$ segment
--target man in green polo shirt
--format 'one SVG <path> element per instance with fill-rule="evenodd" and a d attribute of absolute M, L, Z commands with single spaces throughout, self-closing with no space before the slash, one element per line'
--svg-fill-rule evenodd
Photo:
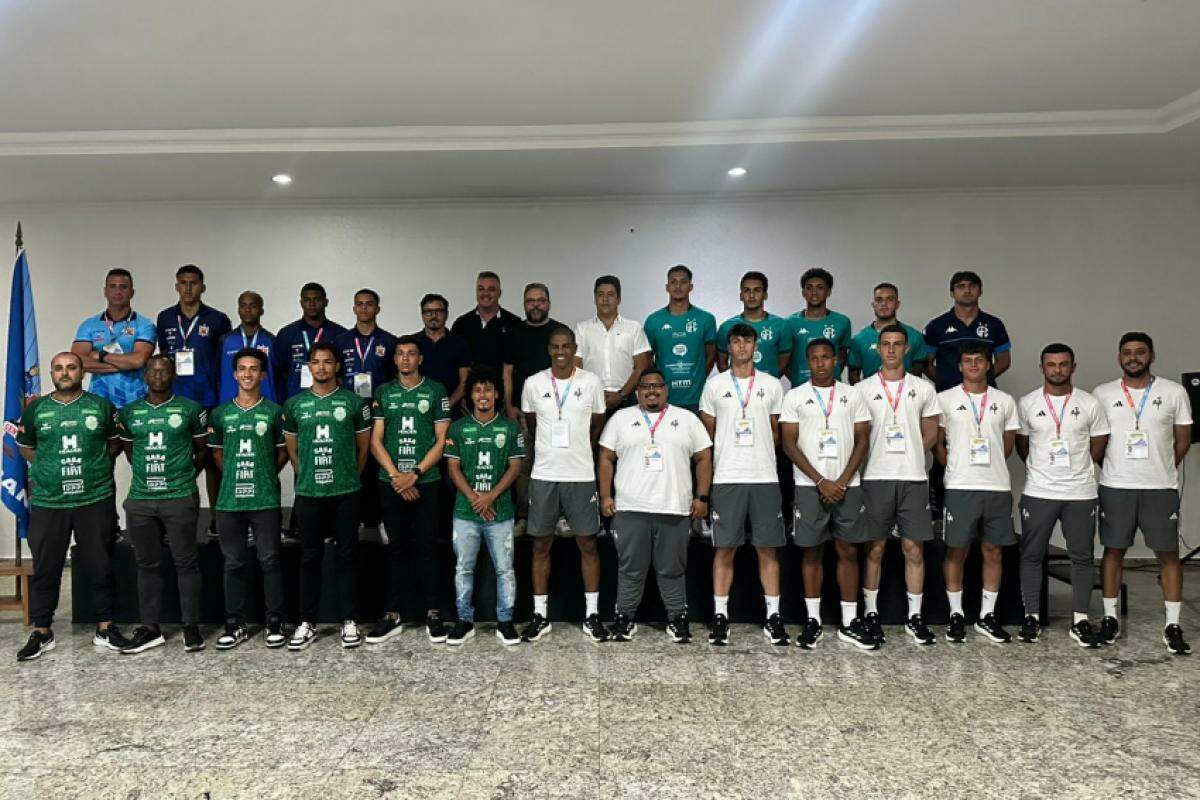
<path fill-rule="evenodd" d="M 199 507 L 196 479 L 206 460 L 207 416 L 201 404 L 175 393 L 172 388 L 176 375 L 174 358 L 162 354 L 149 357 L 142 373 L 148 392 L 141 398 L 122 407 L 117 416 L 120 439 L 132 473 L 129 493 L 124 505 L 129 536 L 138 566 L 138 592 L 141 622 L 122 654 L 137 654 L 166 643 L 160 627 L 163 586 L 160 564 L 164 534 L 177 575 L 185 652 L 199 652 L 205 647 L 199 628 L 201 582 L 196 535 Z"/>
<path fill-rule="evenodd" d="M 521 640 L 512 620 L 516 589 L 513 553 L 514 508 L 511 487 L 520 471 L 525 448 L 522 432 L 517 423 L 497 413 L 496 406 L 501 380 L 494 370 L 477 366 L 467 378 L 465 394 L 471 413 L 452 424 L 446 440 L 445 453 L 449 475 L 458 492 L 455 500 L 453 541 L 456 557 L 455 589 L 458 618 L 446 641 L 450 645 L 460 645 L 474 636 L 474 609 L 473 604 L 474 572 L 481 541 L 486 541 L 497 578 L 497 636 L 504 645 L 518 645 Z"/>
<path fill-rule="evenodd" d="M 791 349 L 791 329 L 787 319 L 765 311 L 768 281 L 764 272 L 750 271 L 742 276 L 740 284 L 740 297 L 743 304 L 743 312 L 725 321 L 718 330 L 716 344 L 717 369 L 723 372 L 729 368 L 729 334 L 735 326 L 743 323 L 753 328 L 758 337 L 754 353 L 754 368 L 776 377 L 781 377 L 781 369 Z"/>
<path fill-rule="evenodd" d="M 810 379 L 806 355 L 808 343 L 818 339 L 826 339 L 834 343 L 837 358 L 834 375 L 834 379 L 840 379 L 847 360 L 851 337 L 851 321 L 847 316 L 827 308 L 827 301 L 833 289 L 833 276 L 824 268 L 811 268 L 801 276 L 801 290 L 806 302 L 806 308 L 791 315 L 788 319 L 791 329 L 791 348 L 786 370 L 791 386 L 798 387 Z"/>
<path fill-rule="evenodd" d="M 217 650 L 230 650 L 248 639 L 244 612 L 247 590 L 248 537 L 252 531 L 263 580 L 264 601 L 266 609 L 264 639 L 267 648 L 278 648 L 286 644 L 283 627 L 285 609 L 282 570 L 280 561 L 281 521 L 279 472 L 287 460 L 281 407 L 263 396 L 262 387 L 271 381 L 268 357 L 255 346 L 237 350 L 232 359 L 232 371 L 238 388 L 235 397 L 214 409 L 210 421 L 208 445 L 222 476 L 216 505 L 216 524 L 224 559 L 225 631 L 216 641 Z"/>
<path fill-rule="evenodd" d="M 17 655 L 19 662 L 35 659 L 56 645 L 51 627 L 60 592 L 62 574 L 73 533 L 77 547 L 72 567 L 87 576 L 94 613 L 100 621 L 92 639 L 94 645 L 116 651 L 130 643 L 111 622 L 113 607 L 111 561 L 113 542 L 114 497 L 113 460 L 120 450 L 113 404 L 107 400 L 82 390 L 84 367 L 81 357 L 67 351 L 53 356 L 50 368 L 54 391 L 32 401 L 22 414 L 16 439 L 24 458 L 31 463 L 29 478 L 31 494 L 28 540 L 35 570 L 30 579 L 30 615 L 35 629 Z"/>
<path fill-rule="evenodd" d="M 715 362 L 716 354 L 716 321 L 712 314 L 690 303 L 690 295 L 693 288 L 692 271 L 684 265 L 677 265 L 668 270 L 666 288 L 669 298 L 668 304 L 650 315 L 644 323 L 644 329 L 654 355 L 655 364 L 667 380 L 670 404 L 686 408 L 697 414 L 705 381 Z"/>
<path fill-rule="evenodd" d="M 377 477 L 383 519 L 388 535 L 389 573 L 386 612 L 366 637 L 367 644 L 380 644 L 400 634 L 405 575 L 415 543 L 417 571 L 426 608 L 426 631 L 431 642 L 445 642 L 446 632 L 440 614 L 438 551 L 438 510 L 440 506 L 441 475 L 439 465 L 451 416 L 447 394 L 441 384 L 421 374 L 422 359 L 418 338 L 410 335 L 398 338 L 393 355 L 398 377 L 377 389 L 372 404 L 371 452 L 379 466 Z"/>
<path fill-rule="evenodd" d="M 924 338 L 920 331 L 897 320 L 897 312 L 900 306 L 897 287 L 891 283 L 885 282 L 877 285 L 873 291 L 872 307 L 875 320 L 858 332 L 851 340 L 847 363 L 849 371 L 849 384 L 855 384 L 879 372 L 883 364 L 879 349 L 880 332 L 889 325 L 901 325 L 908 335 L 908 349 L 903 362 L 905 374 L 923 375 L 929 357 Z"/>
<path fill-rule="evenodd" d="M 304 650 L 317 636 L 325 538 L 332 534 L 335 541 L 335 606 L 342 621 L 341 643 L 344 648 L 358 647 L 363 641 L 354 617 L 356 604 L 355 553 L 358 539 L 361 475 L 370 446 L 370 402 L 339 384 L 341 364 L 336 347 L 328 341 L 312 344 L 307 365 L 313 385 L 289 398 L 284 406 L 283 423 L 289 459 L 296 476 L 294 513 L 301 542 L 300 621 L 287 645 L 290 651 Z"/>

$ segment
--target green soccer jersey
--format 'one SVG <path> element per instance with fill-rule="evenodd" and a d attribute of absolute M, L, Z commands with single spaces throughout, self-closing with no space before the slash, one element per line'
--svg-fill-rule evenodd
<path fill-rule="evenodd" d="M 309 388 L 286 400 L 283 411 L 283 425 L 285 434 L 296 437 L 298 468 L 295 494 L 310 497 L 333 497 L 357 491 L 362 487 L 357 467 L 356 434 L 369 429 L 371 412 L 369 402 L 351 391 L 340 387 L 322 397 Z"/>
<path fill-rule="evenodd" d="M 511 458 L 525 458 L 525 446 L 520 427 L 510 419 L 498 415 L 489 422 L 481 423 L 473 416 L 463 417 L 451 425 L 446 442 L 445 457 L 459 462 L 467 482 L 479 493 L 490 492 L 508 468 Z M 514 518 L 512 493 L 506 491 L 494 502 L 495 521 L 505 521 Z M 485 521 L 474 512 L 465 496 L 458 492 L 454 508 L 454 517 L 479 522 Z"/>
<path fill-rule="evenodd" d="M 728 354 L 728 337 L 731 329 L 738 324 L 746 324 L 753 328 L 758 335 L 754 359 L 756 368 L 775 377 L 779 377 L 779 356 L 790 351 L 792 344 L 790 326 L 785 318 L 769 313 L 763 320 L 753 321 L 744 319 L 742 315 L 733 316 L 722 324 L 717 333 L 716 348 L 718 353 Z"/>
<path fill-rule="evenodd" d="M 717 338 L 715 317 L 710 313 L 692 305 L 684 314 L 674 315 L 665 307 L 653 312 L 644 323 L 644 329 L 654 354 L 655 364 L 663 373 L 669 388 L 668 400 L 672 405 L 698 407 L 707 375 L 706 345 L 715 343 Z"/>
<path fill-rule="evenodd" d="M 879 332 L 872 323 L 856 333 L 851 342 L 847 364 L 851 370 L 861 370 L 861 379 L 865 379 L 877 373 L 882 368 L 882 361 L 878 350 Z M 913 367 L 916 362 L 928 360 L 929 356 L 922 333 L 908 324 L 900 323 L 907 333 L 908 339 L 908 351 L 904 359 L 905 372 L 913 372 Z"/>
<path fill-rule="evenodd" d="M 451 417 L 447 394 L 439 382 L 424 377 L 418 385 L 410 389 L 403 386 L 398 379 L 386 383 L 377 390 L 372 405 L 372 417 L 376 420 L 383 420 L 385 425 L 384 443 L 399 472 L 412 472 L 436 442 L 435 424 L 450 421 Z M 418 483 L 431 483 L 440 480 L 440 471 L 435 465 L 418 479 Z M 390 484 L 389 475 L 381 465 L 378 480 Z"/>
<path fill-rule="evenodd" d="M 21 416 L 17 443 L 36 452 L 30 470 L 31 504 L 45 508 L 75 508 L 97 502 L 114 494 L 113 461 L 108 454 L 108 442 L 118 435 L 114 406 L 108 400 L 88 392 L 83 392 L 73 400 L 64 404 L 50 395 L 35 398 L 25 409 Z"/>
<path fill-rule="evenodd" d="M 173 499 L 189 497 L 196 492 L 196 473 L 193 456 L 195 439 L 207 435 L 207 418 L 203 407 L 193 400 L 175 394 L 161 405 L 153 405 L 145 397 L 128 404 L 116 412 L 120 438 L 131 445 L 131 480 L 128 498 L 134 500 Z"/>
<path fill-rule="evenodd" d="M 836 365 L 834 376 L 840 379 L 845 366 L 841 354 L 849 349 L 851 341 L 851 320 L 844 315 L 830 310 L 824 318 L 814 320 L 806 319 L 802 310 L 791 315 L 788 320 L 791 330 L 791 357 L 789 362 L 788 375 L 792 387 L 798 387 L 811 378 L 807 360 L 807 346 L 810 341 L 823 338 L 833 342 L 837 351 L 838 361 Z"/>
<path fill-rule="evenodd" d="M 243 408 L 232 400 L 215 408 L 210 419 L 209 447 L 222 450 L 224 462 L 216 509 L 227 512 L 268 510 L 280 507 L 280 484 L 276 465 L 278 448 L 285 446 L 281 407 L 268 399 L 262 398 L 250 408 Z"/>

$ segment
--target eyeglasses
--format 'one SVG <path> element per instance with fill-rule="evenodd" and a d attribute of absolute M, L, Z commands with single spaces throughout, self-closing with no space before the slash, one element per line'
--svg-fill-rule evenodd
<path fill-rule="evenodd" d="M 662 389 L 666 387 L 666 384 L 661 382 L 654 383 L 639 383 L 637 389 Z"/>
<path fill-rule="evenodd" d="M 445 309 L 421 309 L 421 316 L 432 316 L 445 315 L 448 311 Z"/>

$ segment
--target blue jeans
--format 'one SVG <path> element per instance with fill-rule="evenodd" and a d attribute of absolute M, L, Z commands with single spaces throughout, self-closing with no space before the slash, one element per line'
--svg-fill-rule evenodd
<path fill-rule="evenodd" d="M 497 620 L 501 622 L 511 622 L 516 591 L 515 571 L 513 567 L 514 521 L 510 519 L 502 522 L 478 522 L 455 517 L 453 521 L 453 545 L 456 556 L 455 584 L 457 613 L 460 620 L 474 622 L 473 594 L 475 565 L 477 561 L 481 539 L 485 539 L 497 578 Z"/>

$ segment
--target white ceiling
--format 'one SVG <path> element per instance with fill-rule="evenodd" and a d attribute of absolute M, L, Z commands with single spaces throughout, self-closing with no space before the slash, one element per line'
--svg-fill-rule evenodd
<path fill-rule="evenodd" d="M 310 2 L 0 0 L 0 203 L 85 200 L 493 197 L 1200 181 L 1200 2 L 1104 0 L 794 0 L 790 2 L 489 0 Z M 295 174 L 294 186 L 279 191 L 268 180 L 278 170 Z M 747 179 L 731 183 L 723 172 L 736 163 L 751 169 Z"/>

